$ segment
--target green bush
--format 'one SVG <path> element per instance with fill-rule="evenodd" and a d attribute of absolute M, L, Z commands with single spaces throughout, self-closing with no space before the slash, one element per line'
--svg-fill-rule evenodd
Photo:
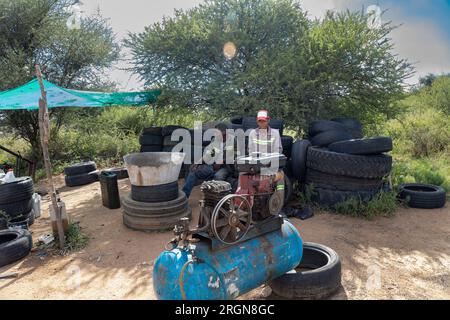
<path fill-rule="evenodd" d="M 299 200 L 303 203 L 311 205 L 322 211 L 328 211 L 334 213 L 356 217 L 361 217 L 367 219 L 372 219 L 378 216 L 389 217 L 393 216 L 395 214 L 396 210 L 400 204 L 397 198 L 398 192 L 395 190 L 388 192 L 383 191 L 377 194 L 372 200 L 367 203 L 362 202 L 358 197 L 353 197 L 330 208 L 321 206 L 312 200 L 316 192 L 313 185 L 309 185 L 305 187 L 304 191 L 298 194 Z"/>
<path fill-rule="evenodd" d="M 450 164 L 448 159 L 440 158 L 408 159 L 395 161 L 392 172 L 393 184 L 398 185 L 404 183 L 418 183 L 431 184 L 443 187 L 447 192 L 450 192 Z"/>
<path fill-rule="evenodd" d="M 408 154 L 414 157 L 428 157 L 443 153 L 450 152 L 450 117 L 438 111 L 428 108 L 422 108 L 409 113 L 402 118 L 395 120 L 389 121 L 383 131 L 394 139 L 395 152 L 399 154 Z"/>

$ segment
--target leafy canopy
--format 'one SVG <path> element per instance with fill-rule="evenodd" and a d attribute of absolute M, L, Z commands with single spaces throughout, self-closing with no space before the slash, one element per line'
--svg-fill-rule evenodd
<path fill-rule="evenodd" d="M 395 111 L 391 103 L 403 95 L 403 81 L 410 76 L 413 70 L 410 64 L 392 53 L 393 45 L 389 35 L 394 28 L 389 22 L 376 29 L 368 26 L 368 16 L 361 12 L 328 13 L 322 21 L 309 19 L 296 0 L 206 0 L 202 5 L 186 11 L 177 10 L 173 18 L 167 17 L 160 22 L 147 27 L 142 33 L 130 34 L 125 44 L 132 50 L 135 72 L 149 85 L 158 85 L 164 87 L 164 94 L 159 103 L 204 109 L 220 117 L 239 115 L 253 115 L 256 110 L 262 107 L 268 108 L 274 117 L 282 117 L 294 129 L 304 128 L 310 120 L 341 115 L 357 116 L 367 123 L 373 120 L 376 115 L 389 116 Z M 230 59 L 224 55 L 224 45 L 230 42 L 235 45 L 236 55 Z"/>

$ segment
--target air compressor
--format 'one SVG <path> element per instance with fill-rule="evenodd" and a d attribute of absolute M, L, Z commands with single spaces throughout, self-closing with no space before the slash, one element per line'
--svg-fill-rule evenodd
<path fill-rule="evenodd" d="M 189 219 L 182 219 L 174 230 L 175 237 L 167 244 L 166 249 L 155 261 L 153 272 L 153 288 L 158 299 L 167 300 L 227 300 L 234 299 L 298 267 L 302 257 L 303 242 L 296 228 L 279 214 L 284 202 L 275 192 L 277 173 L 262 172 L 276 160 L 280 168 L 286 163 L 286 157 L 280 154 L 258 154 L 236 160 L 236 168 L 239 173 L 239 188 L 233 195 L 230 183 L 223 181 L 208 181 L 201 184 L 202 198 L 199 202 L 200 210 L 198 226 L 194 229 L 189 229 Z"/>

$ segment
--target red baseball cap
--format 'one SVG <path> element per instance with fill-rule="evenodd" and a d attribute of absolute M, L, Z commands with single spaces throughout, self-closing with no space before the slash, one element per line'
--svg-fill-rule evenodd
<path fill-rule="evenodd" d="M 260 110 L 257 115 L 257 119 L 258 121 L 261 120 L 266 121 L 270 120 L 270 118 L 267 110 Z"/>

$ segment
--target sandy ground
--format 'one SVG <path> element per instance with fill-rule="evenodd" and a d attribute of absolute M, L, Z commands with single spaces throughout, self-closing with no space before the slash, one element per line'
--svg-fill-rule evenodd
<path fill-rule="evenodd" d="M 292 220 L 305 241 L 322 243 L 335 249 L 342 259 L 342 289 L 331 299 L 450 299 L 450 208 L 448 202 L 446 208 L 437 210 L 400 209 L 394 218 L 379 218 L 373 221 L 326 214 L 318 214 L 308 221 Z M 63 188 L 63 176 L 56 179 L 70 216 L 80 222 L 84 232 L 90 237 L 90 243 L 84 250 L 63 256 L 43 255 L 36 249 L 27 258 L 12 265 L 0 268 L 0 273 L 19 272 L 18 278 L 0 280 L 0 299 L 155 299 L 152 286 L 152 269 L 153 261 L 163 249 L 165 244 L 172 236 L 171 232 L 150 234 L 128 230 L 122 223 L 121 209 L 110 210 L 102 206 L 99 183 L 77 188 Z M 42 217 L 30 228 L 35 241 L 42 234 L 50 231 L 48 210 L 49 198 L 44 196 Z M 268 294 L 267 289 L 259 288 L 241 297 L 245 299 L 262 299 Z M 197 189 L 190 200 L 196 218 L 199 193 Z M 119 182 L 120 192 L 124 194 L 129 191 L 128 179 Z M 272 295 L 268 298 L 277 298 Z"/>

